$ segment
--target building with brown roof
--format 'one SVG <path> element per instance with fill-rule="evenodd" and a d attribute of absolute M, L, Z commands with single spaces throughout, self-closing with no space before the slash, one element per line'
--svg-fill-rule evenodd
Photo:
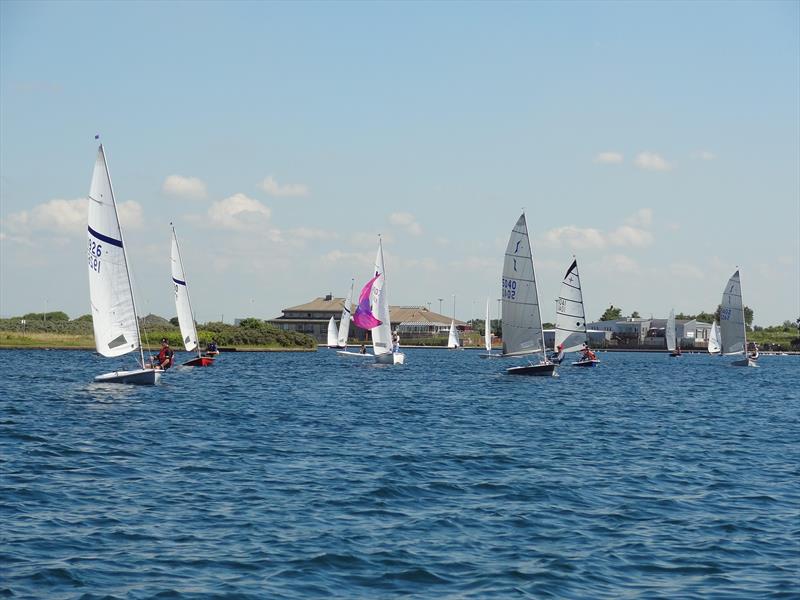
<path fill-rule="evenodd" d="M 328 324 L 332 316 L 339 323 L 345 299 L 328 295 L 319 297 L 307 303 L 282 309 L 282 315 L 266 322 L 286 331 L 296 331 L 313 336 L 320 343 L 326 343 Z M 400 336 L 423 337 L 446 333 L 450 328 L 451 317 L 432 312 L 427 307 L 413 306 L 390 306 L 391 329 L 399 331 Z M 361 342 L 369 339 L 368 332 L 351 323 L 349 334 L 350 339 Z M 456 328 L 462 331 L 468 329 L 467 323 L 456 319 Z M 353 314 L 356 308 L 355 303 L 351 308 Z"/>

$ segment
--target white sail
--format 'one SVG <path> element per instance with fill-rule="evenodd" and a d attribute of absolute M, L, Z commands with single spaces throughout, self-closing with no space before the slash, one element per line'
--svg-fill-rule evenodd
<path fill-rule="evenodd" d="M 708 353 L 719 353 L 721 349 L 720 340 L 720 334 L 718 325 L 715 319 L 712 325 L 708 342 Z"/>
<path fill-rule="evenodd" d="M 485 335 L 484 333 L 485 348 L 487 352 L 491 352 L 492 344 L 491 324 L 489 308 L 489 299 L 487 298 L 486 308 L 485 325 Z"/>
<path fill-rule="evenodd" d="M 562 281 L 559 297 L 557 301 L 556 312 L 555 338 L 554 345 L 556 352 L 573 352 L 579 350 L 587 340 L 584 308 L 580 280 L 576 260 L 573 260 Z"/>
<path fill-rule="evenodd" d="M 665 334 L 667 351 L 668 350 L 673 353 L 676 349 L 676 327 L 674 309 L 672 309 L 666 324 Z"/>
<path fill-rule="evenodd" d="M 348 340 L 350 322 L 352 318 L 351 312 L 353 292 L 354 280 L 351 280 L 351 286 L 344 304 L 339 325 L 339 329 L 337 343 L 338 347 L 346 347 Z"/>
<path fill-rule="evenodd" d="M 505 254 L 502 282 L 502 322 L 503 356 L 524 355 L 544 351 L 543 333 L 531 249 L 524 212 L 512 230 Z"/>
<path fill-rule="evenodd" d="M 459 337 L 456 326 L 454 320 L 451 320 L 451 324 L 448 339 L 448 348 L 456 348 L 460 346 L 460 342 Z"/>
<path fill-rule="evenodd" d="M 375 281 L 372 288 L 371 309 L 374 316 L 381 321 L 380 325 L 371 330 L 373 350 L 375 356 L 392 353 L 392 346 L 390 318 L 387 292 L 386 277 L 382 247 L 382 242 L 379 238 L 379 244 L 374 267 L 374 275 L 381 275 Z"/>
<path fill-rule="evenodd" d="M 172 278 L 175 295 L 176 310 L 184 346 L 187 351 L 193 351 L 198 349 L 198 337 L 191 307 L 186 279 L 174 226 L 171 244 L 171 264 Z"/>
<path fill-rule="evenodd" d="M 90 296 L 95 340 L 97 352 L 106 357 L 119 356 L 140 348 L 140 337 L 126 255 L 109 173 L 103 148 L 100 144 L 93 173 L 89 195 L 88 224 L 88 265 Z"/>
<path fill-rule="evenodd" d="M 327 331 L 327 345 L 330 347 L 336 347 L 338 342 L 338 332 L 334 317 L 332 316 L 329 321 Z"/>
<path fill-rule="evenodd" d="M 729 280 L 723 293 L 720 314 L 721 351 L 723 355 L 737 354 L 745 352 L 746 346 L 745 321 L 739 272 L 738 269 Z"/>

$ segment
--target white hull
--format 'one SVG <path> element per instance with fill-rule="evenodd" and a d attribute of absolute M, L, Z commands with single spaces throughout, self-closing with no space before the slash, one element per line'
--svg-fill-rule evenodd
<path fill-rule="evenodd" d="M 757 361 L 749 358 L 735 361 L 731 362 L 731 366 L 740 367 L 758 367 Z"/>
<path fill-rule="evenodd" d="M 366 358 L 374 358 L 374 355 L 370 353 L 366 353 L 354 352 L 344 350 L 340 350 L 335 353 L 339 356 L 349 357 Z"/>
<path fill-rule="evenodd" d="M 117 371 L 100 375 L 95 377 L 94 381 L 98 383 L 111 383 L 140 385 L 155 385 L 159 383 L 163 371 L 152 369 L 139 369 L 131 371 Z"/>
<path fill-rule="evenodd" d="M 393 352 L 374 356 L 376 364 L 384 364 L 388 365 L 399 364 L 404 364 L 405 355 L 402 353 L 396 353 Z"/>

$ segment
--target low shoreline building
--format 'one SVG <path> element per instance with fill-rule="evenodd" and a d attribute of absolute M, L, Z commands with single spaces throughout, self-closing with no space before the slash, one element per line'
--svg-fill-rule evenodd
<path fill-rule="evenodd" d="M 320 343 L 327 343 L 327 327 L 332 316 L 339 325 L 345 299 L 328 294 L 306 303 L 282 309 L 282 315 L 267 322 L 285 331 L 294 331 L 311 335 Z M 398 331 L 401 339 L 411 337 L 415 338 L 428 337 L 445 334 L 449 331 L 451 317 L 432 312 L 428 308 L 419 306 L 390 306 L 391 329 Z M 349 334 L 349 339 L 361 342 L 369 340 L 369 332 L 358 327 L 351 323 Z M 464 331 L 470 328 L 464 321 L 455 320 L 458 331 Z M 351 306 L 351 313 L 355 312 L 356 304 Z"/>

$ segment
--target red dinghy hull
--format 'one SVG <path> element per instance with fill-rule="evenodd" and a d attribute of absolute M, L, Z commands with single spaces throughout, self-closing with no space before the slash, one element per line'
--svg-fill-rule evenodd
<path fill-rule="evenodd" d="M 214 359 L 210 357 L 202 356 L 193 359 L 184 363 L 183 362 L 183 366 L 196 366 L 205 367 L 213 365 Z"/>

